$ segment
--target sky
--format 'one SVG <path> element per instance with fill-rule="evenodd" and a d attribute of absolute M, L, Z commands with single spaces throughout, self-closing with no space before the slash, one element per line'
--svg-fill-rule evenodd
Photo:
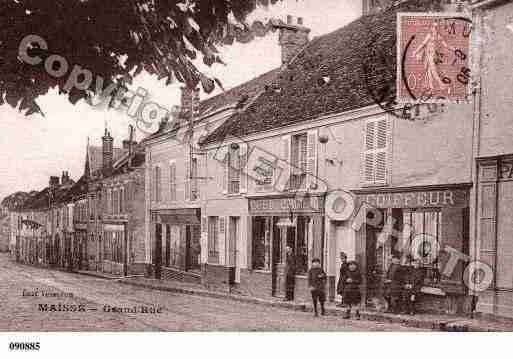
<path fill-rule="evenodd" d="M 133 121 L 128 115 L 121 112 L 92 107 L 82 101 L 73 106 L 64 96 L 58 95 L 56 90 L 51 90 L 48 94 L 36 99 L 46 117 L 38 115 L 26 116 L 6 104 L 0 106 L 0 199 L 16 191 L 42 190 L 47 184 L 51 175 L 61 175 L 63 171 L 68 171 L 73 179 L 77 180 L 83 173 L 86 147 L 88 136 L 92 145 L 101 145 L 101 138 L 106 123 L 114 139 L 114 145 L 121 147 L 121 140 L 128 138 L 128 127 Z M 215 64 L 210 68 L 199 66 L 206 73 L 221 79 L 224 88 L 228 89 L 275 68 L 280 66 L 281 58 L 277 31 L 263 38 L 257 38 L 248 44 L 236 44 L 220 48 L 221 56 L 226 65 Z M 272 18 L 285 20 L 287 15 L 304 18 L 304 25 L 311 28 L 310 38 L 331 32 L 345 25 L 361 15 L 361 0 L 285 0 L 267 8 L 257 9 L 251 16 L 250 20 L 266 20 Z M 168 108 L 179 104 L 180 92 L 180 82 L 165 86 L 165 80 L 160 81 L 144 72 L 134 79 L 134 90 L 138 87 L 142 87 L 148 91 L 148 99 Z M 141 133 L 136 133 L 136 140 L 140 141 L 145 136 Z M 222 90 L 218 89 L 209 96 L 217 95 Z M 208 97 L 202 93 L 202 99 Z"/>

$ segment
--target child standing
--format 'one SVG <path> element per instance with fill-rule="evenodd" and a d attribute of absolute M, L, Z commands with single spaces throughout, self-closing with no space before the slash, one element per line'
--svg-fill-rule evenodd
<path fill-rule="evenodd" d="M 361 295 L 359 286 L 361 282 L 361 275 L 357 261 L 350 261 L 347 265 L 346 279 L 346 283 L 344 287 L 343 294 L 343 301 L 348 307 L 345 318 L 350 318 L 351 311 L 351 307 L 356 307 L 356 319 L 360 319 L 359 306 L 361 299 Z"/>
<path fill-rule="evenodd" d="M 321 310 L 321 315 L 325 315 L 325 310 L 324 305 L 326 297 L 325 292 L 325 288 L 327 275 L 326 274 L 321 267 L 320 259 L 314 258 L 312 261 L 312 265 L 308 273 L 308 284 L 311 292 L 314 310 L 314 314 L 317 318 L 318 314 L 317 303 L 320 302 Z"/>

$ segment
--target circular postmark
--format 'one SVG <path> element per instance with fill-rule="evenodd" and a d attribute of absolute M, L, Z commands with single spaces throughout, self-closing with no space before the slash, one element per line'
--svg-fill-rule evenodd
<path fill-rule="evenodd" d="M 471 20 L 463 16 L 441 13 L 399 13 L 397 21 L 397 89 L 397 96 L 396 100 L 400 103 L 455 103 L 467 101 L 467 88 L 471 78 L 471 72 L 469 62 L 469 39 L 472 28 Z"/>

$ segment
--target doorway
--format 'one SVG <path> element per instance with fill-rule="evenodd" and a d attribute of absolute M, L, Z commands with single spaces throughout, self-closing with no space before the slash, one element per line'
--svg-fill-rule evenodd
<path fill-rule="evenodd" d="M 235 266 L 235 272 L 234 279 L 235 283 L 240 283 L 240 261 L 238 249 L 239 243 L 239 217 L 229 217 L 229 254 L 228 252 L 229 258 L 229 266 Z"/>
<path fill-rule="evenodd" d="M 157 279 L 161 279 L 162 263 L 162 224 L 156 222 L 155 227 L 155 241 L 154 260 L 153 262 L 155 270 L 155 278 Z"/>

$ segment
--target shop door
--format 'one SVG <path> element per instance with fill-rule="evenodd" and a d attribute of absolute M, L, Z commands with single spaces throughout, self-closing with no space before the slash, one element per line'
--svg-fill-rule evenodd
<path fill-rule="evenodd" d="M 239 239 L 238 241 L 239 227 L 239 217 L 229 217 L 229 265 L 235 267 L 235 282 L 240 284 L 240 267 L 238 251 L 238 245 Z"/>
<path fill-rule="evenodd" d="M 162 224 L 158 223 L 155 226 L 155 245 L 154 258 L 153 262 L 155 270 L 155 278 L 157 279 L 161 279 L 162 253 Z"/>
<path fill-rule="evenodd" d="M 281 265 L 281 253 L 282 241 L 281 237 L 282 233 L 280 227 L 276 226 L 278 219 L 277 217 L 273 217 L 272 234 L 272 266 L 271 270 L 272 274 L 272 296 L 279 296 L 280 289 L 279 280 L 279 268 Z"/>
<path fill-rule="evenodd" d="M 201 240 L 201 227 L 198 225 L 187 225 L 186 228 L 186 267 L 185 267 L 187 271 L 200 271 Z"/>

